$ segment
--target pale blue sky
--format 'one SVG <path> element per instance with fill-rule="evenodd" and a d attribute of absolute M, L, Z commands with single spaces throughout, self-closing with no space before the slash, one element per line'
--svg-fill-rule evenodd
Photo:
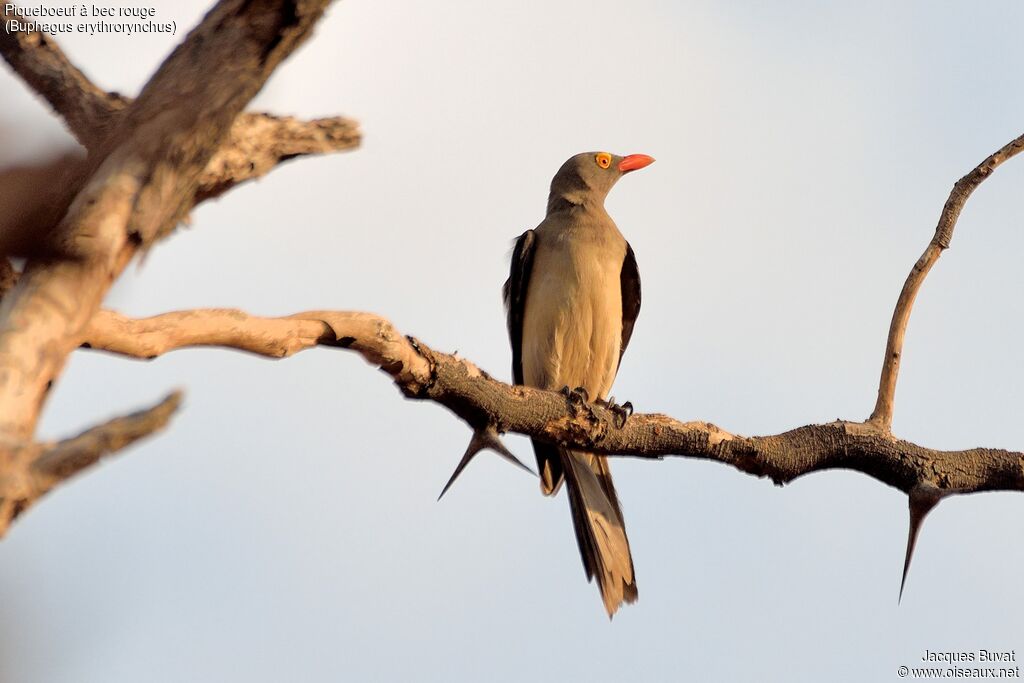
<path fill-rule="evenodd" d="M 440 350 L 455 350 L 507 380 L 509 359 L 499 295 L 512 238 L 541 220 L 550 176 L 568 155 L 590 149 L 653 154 L 659 162 L 617 185 L 608 207 L 636 251 L 644 284 L 644 306 L 614 393 L 642 410 L 709 420 L 737 433 L 760 434 L 870 413 L 891 309 L 907 272 L 926 244 L 952 182 L 1024 128 L 1020 3 L 610 2 L 345 2 L 334 5 L 312 41 L 279 70 L 254 106 L 301 117 L 348 114 L 362 121 L 366 143 L 354 153 L 295 162 L 196 211 L 192 221 L 117 284 L 108 305 L 136 316 L 198 306 L 231 306 L 271 315 L 321 308 L 375 311 Z M 925 650 L 1024 649 L 1024 496 L 993 493 L 951 500 L 936 510 L 923 532 L 902 606 L 896 604 L 906 531 L 906 498 L 856 472 L 817 473 L 782 489 L 712 462 L 616 460 L 613 465 L 634 551 L 641 600 L 608 623 L 595 588 L 584 581 L 564 497 L 543 499 L 534 481 L 491 456 L 478 459 L 440 505 L 434 501 L 465 446 L 469 430 L 437 406 L 404 401 L 387 379 L 349 352 L 318 349 L 278 363 L 225 351 L 184 351 L 147 363 L 78 352 L 52 397 L 41 432 L 61 436 L 184 387 L 187 401 L 170 430 L 67 485 L 25 516 L 0 545 L 0 682 L 490 680 L 887 681 Z M 975 193 L 948 250 L 923 287 L 908 333 L 894 424 L 897 435 L 937 448 L 1023 447 L 1024 161 L 1014 159 Z M 99 85 L 133 95 L 181 36 L 69 37 L 60 44 Z M 59 126 L 6 70 L 0 70 L 0 164 L 31 157 L 67 142 Z M 207 3 L 151 0 L 161 19 L 191 27 Z M 528 441 L 509 436 L 508 445 L 528 460 Z"/>

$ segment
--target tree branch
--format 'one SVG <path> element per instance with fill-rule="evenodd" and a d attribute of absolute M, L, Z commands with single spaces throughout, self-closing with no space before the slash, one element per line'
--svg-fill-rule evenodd
<path fill-rule="evenodd" d="M 349 150 L 360 146 L 361 136 L 357 122 L 342 116 L 305 121 L 259 113 L 247 113 L 239 116 L 232 126 L 230 134 L 213 156 L 199 180 L 194 204 L 219 196 L 235 185 L 263 176 L 280 163 L 301 156 Z M 111 131 L 115 129 L 134 100 L 116 93 L 109 93 L 98 87 L 70 62 L 50 36 L 36 31 L 0 32 L 0 54 L 23 80 L 47 101 L 56 113 L 64 119 L 71 131 L 82 145 L 91 150 L 101 148 Z M 72 182 L 50 183 L 47 194 L 54 194 L 53 187 L 61 187 L 62 198 L 49 198 L 45 205 L 59 218 L 81 186 L 83 177 Z M 7 3 L 1 3 L 4 19 L 24 21 L 17 12 L 7 10 Z"/>
<path fill-rule="evenodd" d="M 17 517 L 58 484 L 99 462 L 104 456 L 121 450 L 138 440 L 149 436 L 164 428 L 181 403 L 181 392 L 174 392 L 152 407 L 104 423 L 90 429 L 77 436 L 52 444 L 37 443 L 17 444 L 7 442 L 0 449 L 0 539 L 4 536 L 10 525 Z"/>
<path fill-rule="evenodd" d="M 101 90 L 69 61 L 64 53 L 48 35 L 35 31 L 12 31 L 0 30 L 0 54 L 23 80 L 49 103 L 53 110 L 66 121 L 71 131 L 83 146 L 90 147 L 104 138 L 117 122 L 128 101 L 119 95 Z M 17 11 L 8 9 L 9 2 L 0 3 L 4 25 L 9 20 L 25 21 Z"/>
<path fill-rule="evenodd" d="M 881 373 L 876 404 L 867 421 L 886 432 L 890 431 L 894 407 L 894 398 L 906 328 L 916 296 L 926 276 L 943 251 L 949 247 L 954 229 L 961 212 L 971 194 L 999 165 L 1024 150 L 1024 135 L 1021 135 L 988 157 L 971 171 L 956 182 L 942 210 L 934 235 L 922 255 L 914 265 L 900 293 L 891 321 Z"/>
<path fill-rule="evenodd" d="M 64 440 L 45 450 L 32 462 L 32 469 L 36 479 L 36 488 L 40 494 L 48 492 L 54 486 L 98 462 L 105 455 L 122 450 L 129 445 L 164 428 L 181 404 L 182 393 L 176 390 L 154 406 L 114 419 L 91 428 L 77 436 Z"/>
<path fill-rule="evenodd" d="M 335 339 L 329 326 L 320 320 L 309 318 L 254 318 L 236 310 L 226 309 L 206 309 L 202 310 L 174 312 L 143 319 L 133 319 L 108 310 L 100 310 L 93 318 L 85 335 L 84 347 L 91 348 L 142 359 L 151 359 L 173 350 L 188 347 L 217 346 L 231 348 L 274 358 L 282 358 L 323 343 L 328 344 Z"/>
<path fill-rule="evenodd" d="M 272 358 L 283 358 L 316 346 L 349 348 L 362 354 L 368 361 L 381 367 L 411 391 L 430 382 L 430 362 L 385 319 L 370 313 L 331 311 L 311 311 L 278 318 L 252 316 L 237 309 L 199 309 L 167 313 L 143 319 L 133 319 L 109 310 L 101 310 L 94 317 L 84 335 L 83 347 L 148 360 L 178 349 L 200 347 L 220 347 L 234 349 Z"/>
<path fill-rule="evenodd" d="M 172 230 L 192 207 L 201 174 L 242 109 L 259 90 L 277 65 L 308 36 L 329 0 L 222 0 L 161 66 L 134 103 L 130 105 L 106 143 L 91 154 L 88 180 L 69 208 L 56 234 L 64 253 L 76 255 L 76 259 L 30 262 L 0 308 L 0 399 L 0 433 L 26 442 L 32 435 L 45 395 L 62 369 L 67 354 L 81 343 L 82 335 L 108 289 L 137 250 Z"/>
<path fill-rule="evenodd" d="M 134 101 L 99 89 L 74 67 L 48 36 L 32 32 L 0 33 L 0 56 L 62 116 L 90 154 L 84 159 L 68 156 L 43 165 L 13 169 L 0 175 L 0 470 L 0 537 L 13 519 L 58 482 L 91 465 L 101 457 L 163 426 L 180 401 L 176 394 L 150 410 L 115 420 L 53 447 L 31 441 L 44 399 L 110 286 L 134 254 L 174 228 L 197 202 L 216 196 L 240 183 L 263 175 L 279 163 L 297 156 L 353 148 L 360 142 L 356 123 L 340 117 L 304 122 L 289 118 L 240 113 L 278 64 L 308 36 L 330 0 L 222 0 L 168 58 Z M 20 274 L 11 267 L 8 254 L 31 258 Z M 4 20 L 16 16 L 4 5 Z"/>
<path fill-rule="evenodd" d="M 288 117 L 281 117 L 264 114 L 243 113 L 235 121 L 226 140 L 217 151 L 200 177 L 194 204 L 217 197 L 238 184 L 261 177 L 283 162 L 302 156 L 322 154 L 355 149 L 362 143 L 359 125 L 355 120 L 342 117 L 334 117 L 303 121 Z"/>
<path fill-rule="evenodd" d="M 389 374 L 407 397 L 434 401 L 447 407 L 475 430 L 489 426 L 547 441 L 600 453 L 650 458 L 678 456 L 718 461 L 781 485 L 810 472 L 839 468 L 859 471 L 905 492 L 923 486 L 963 493 L 991 490 L 1024 490 L 1024 454 L 985 447 L 961 451 L 938 451 L 896 439 L 869 424 L 840 421 L 822 425 L 807 425 L 778 435 L 742 437 L 703 421 L 684 422 L 660 414 L 635 414 L 618 428 L 614 413 L 598 405 L 574 403 L 561 394 L 496 381 L 467 360 L 432 350 L 415 339 L 402 337 L 387 320 L 367 313 L 314 311 L 281 318 L 259 318 L 237 310 L 213 309 L 175 312 L 136 321 L 106 310 L 95 317 L 85 337 L 88 347 L 148 359 L 173 350 L 197 346 L 220 346 L 278 358 L 319 345 L 352 349 Z"/>

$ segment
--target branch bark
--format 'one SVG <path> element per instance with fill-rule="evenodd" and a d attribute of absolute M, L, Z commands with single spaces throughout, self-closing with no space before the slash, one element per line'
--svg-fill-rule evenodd
<path fill-rule="evenodd" d="M 927 275 L 944 250 L 949 248 L 956 223 L 967 201 L 974 190 L 1004 162 L 1024 150 L 1024 133 L 988 157 L 971 171 L 956 182 L 942 210 L 934 235 L 908 276 L 898 298 L 890 326 L 882 367 L 876 404 L 867 421 L 886 432 L 890 432 L 894 408 L 895 392 L 906 329 L 917 294 Z"/>
<path fill-rule="evenodd" d="M 226 140 L 218 149 L 200 176 L 194 204 L 217 197 L 238 184 L 261 177 L 280 164 L 297 157 L 356 149 L 361 144 L 361 133 L 357 121 L 343 117 L 331 117 L 306 121 L 266 114 L 243 113 L 235 121 Z"/>
<path fill-rule="evenodd" d="M 167 313 L 143 319 L 134 319 L 109 310 L 98 311 L 84 335 L 83 347 L 141 359 L 150 360 L 174 350 L 195 347 L 221 347 L 239 350 L 271 358 L 283 358 L 317 346 L 340 347 L 359 352 L 367 361 L 379 366 L 393 377 L 405 391 L 414 393 L 431 381 L 430 363 L 411 341 L 399 333 L 388 320 L 370 313 L 334 311 L 311 311 L 278 318 L 252 316 L 237 309 L 199 309 Z"/>
<path fill-rule="evenodd" d="M 181 394 L 176 391 L 152 407 L 103 423 L 76 436 L 54 444 L 5 442 L 0 449 L 0 539 L 4 536 L 13 521 L 55 486 L 96 464 L 105 456 L 123 449 L 138 440 L 149 436 L 165 427 L 181 403 Z"/>
<path fill-rule="evenodd" d="M 300 154 L 348 148 L 359 142 L 354 123 L 338 118 L 305 123 L 283 118 L 239 114 L 281 61 L 307 37 L 330 0 L 222 0 L 167 59 L 134 102 L 102 91 L 87 80 L 46 36 L 21 32 L 0 34 L 0 55 L 65 118 L 90 151 L 85 160 L 36 169 L 21 169 L 8 176 L 22 197 L 38 197 L 38 201 L 0 223 L 0 285 L 3 289 L 0 304 L 0 536 L 24 509 L 55 485 L 113 451 L 161 427 L 179 404 L 176 394 L 150 410 L 108 423 L 55 446 L 33 442 L 35 427 L 46 396 L 97 310 L 104 295 L 133 256 L 178 225 L 199 199 L 215 196 L 233 185 L 266 172 L 277 163 Z M 72 173 L 62 184 L 67 193 L 53 198 L 41 190 L 59 171 Z M 6 256 L 15 254 L 33 256 L 17 278 Z M 40 193 L 31 193 L 24 183 L 39 185 Z"/>
<path fill-rule="evenodd" d="M 109 93 L 99 88 L 71 63 L 53 39 L 43 33 L 35 31 L 12 31 L 0 30 L 0 54 L 17 74 L 36 92 L 44 98 L 55 112 L 64 119 L 71 131 L 83 146 L 90 147 L 104 139 L 117 122 L 120 114 L 127 106 L 129 100 L 115 93 Z M 24 18 L 5 1 L 0 5 L 4 26 L 10 19 L 24 23 Z"/>
<path fill-rule="evenodd" d="M 328 0 L 242 2 L 238 0 L 222 0 L 169 57 L 126 111 L 106 142 L 92 152 L 87 182 L 74 200 L 56 232 L 63 253 L 77 256 L 60 262 L 34 261 L 27 266 L 14 290 L 5 296 L 0 311 L 0 420 L 0 432 L 23 440 L 32 435 L 45 395 L 63 367 L 67 354 L 81 343 L 81 336 L 109 287 L 138 249 L 172 230 L 193 206 L 200 176 L 246 103 L 258 92 L 275 67 L 308 36 Z"/>
<path fill-rule="evenodd" d="M 235 119 L 228 137 L 216 150 L 198 181 L 193 204 L 217 197 L 237 184 L 263 176 L 279 164 L 300 156 L 350 150 L 359 146 L 361 139 L 358 123 L 346 117 L 331 117 L 308 121 L 257 113 L 245 113 Z M 23 80 L 49 103 L 54 112 L 64 119 L 72 133 L 84 147 L 93 152 L 102 152 L 111 133 L 117 129 L 134 100 L 117 93 L 107 92 L 97 86 L 69 61 L 57 44 L 48 35 L 34 31 L 9 33 L 0 30 L 0 54 Z M 84 175 L 70 177 L 65 173 L 58 183 L 52 174 L 38 192 L 21 192 L 18 214 L 45 212 L 45 220 L 30 223 L 14 221 L 14 216 L 0 216 L 0 235 L 38 235 L 38 225 L 51 226 L 62 216 L 84 181 Z M 24 22 L 18 13 L 2 3 L 3 20 L 12 19 Z M 25 254 L 27 241 L 21 238 L 13 248 L 18 254 Z M 38 251 L 41 247 L 38 239 L 30 245 Z M 15 241 L 9 236 L 0 246 Z"/>
<path fill-rule="evenodd" d="M 475 431 L 490 427 L 603 454 L 649 458 L 679 456 L 718 461 L 781 485 L 810 472 L 839 468 L 858 471 L 905 492 L 924 486 L 963 493 L 992 490 L 1024 490 L 1024 453 L 986 448 L 942 452 L 897 439 L 870 424 L 844 421 L 804 426 L 777 435 L 746 437 L 734 434 L 705 421 L 681 421 L 661 414 L 634 414 L 619 428 L 614 413 L 598 405 L 573 403 L 559 393 L 502 383 L 462 358 L 432 350 L 422 342 L 402 335 L 385 319 L 368 313 L 313 311 L 280 318 L 258 318 L 238 310 L 210 309 L 177 312 L 136 320 L 105 310 L 95 317 L 86 334 L 87 347 L 149 360 L 170 351 L 197 346 L 216 346 L 238 349 L 276 359 L 320 345 L 354 350 L 389 374 L 406 397 L 433 401 L 449 408 Z"/>
<path fill-rule="evenodd" d="M 44 448 L 41 454 L 32 461 L 32 470 L 35 477 L 35 488 L 40 495 L 49 491 L 54 485 L 71 477 L 98 462 L 105 455 L 122 450 L 129 445 L 164 428 L 182 403 L 182 392 L 173 392 L 153 406 L 106 422 L 89 429 L 77 436 L 61 441 L 49 448 Z"/>

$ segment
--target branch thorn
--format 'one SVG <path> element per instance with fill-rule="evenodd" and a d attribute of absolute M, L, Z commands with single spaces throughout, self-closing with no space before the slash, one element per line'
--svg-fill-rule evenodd
<path fill-rule="evenodd" d="M 909 491 L 909 511 L 910 519 L 905 561 L 898 600 L 900 605 L 910 564 L 920 530 L 927 515 L 943 498 L 958 491 L 952 490 L 943 490 L 930 484 L 917 484 Z"/>
<path fill-rule="evenodd" d="M 472 459 L 480 452 L 489 448 L 511 463 L 536 476 L 534 472 L 506 448 L 502 442 L 494 425 L 489 424 L 485 427 L 475 429 L 464 455 L 438 497 L 438 502 L 443 497 Z"/>

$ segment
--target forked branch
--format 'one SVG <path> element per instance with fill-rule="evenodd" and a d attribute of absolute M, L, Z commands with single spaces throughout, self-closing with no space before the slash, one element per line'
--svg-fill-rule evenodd
<path fill-rule="evenodd" d="M 358 123 L 347 117 L 332 117 L 305 121 L 267 114 L 244 113 L 234 121 L 227 137 L 216 150 L 199 179 L 192 205 L 216 197 L 238 184 L 263 176 L 279 164 L 301 156 L 350 150 L 359 146 L 361 139 Z M 121 123 L 134 100 L 98 87 L 70 62 L 51 37 L 36 31 L 0 32 L 0 54 L 17 74 L 61 116 L 80 143 L 89 150 L 102 156 L 109 136 Z M 29 234 L 40 223 L 50 228 L 64 213 L 86 178 L 84 171 L 73 175 L 63 172 L 61 178 L 51 173 L 38 192 L 19 192 L 24 206 L 17 206 L 18 217 L 43 215 L 42 220 L 31 224 L 0 215 L 0 235 Z M 15 19 L 24 24 L 24 20 L 6 3 L 0 3 L 3 19 Z M 19 239 L 14 249 L 25 254 L 27 240 Z M 10 237 L 0 239 L 0 248 L 15 241 Z M 37 242 L 32 245 L 39 252 L 43 247 Z"/>
<path fill-rule="evenodd" d="M 0 33 L 0 54 L 64 119 L 89 152 L 85 159 L 67 159 L 33 169 L 16 169 L 3 177 L 9 181 L 8 194 L 0 194 L 0 210 L 11 204 L 17 211 L 0 211 L 0 473 L 0 536 L 14 518 L 48 489 L 101 457 L 162 426 L 179 402 L 175 395 L 154 409 L 114 421 L 55 446 L 34 442 L 35 427 L 49 391 L 62 371 L 67 355 L 77 347 L 108 289 L 137 252 L 173 230 L 200 200 L 218 195 L 239 182 L 259 176 L 281 161 L 304 154 L 350 148 L 359 142 L 354 123 L 340 118 L 310 122 L 240 113 L 278 65 L 310 35 L 329 0 L 221 0 L 168 58 L 134 101 L 102 91 L 77 70 L 49 38 L 34 32 Z M 7 256 L 29 256 L 25 269 L 15 275 Z M 14 15 L 8 4 L 1 4 L 5 20 Z M 46 186 L 61 188 L 56 194 L 46 192 Z"/>
<path fill-rule="evenodd" d="M 138 250 L 173 230 L 192 209 L 204 170 L 222 145 L 243 108 L 260 89 L 278 64 L 309 36 L 329 0 L 265 0 L 257 2 L 222 0 L 158 69 L 139 95 L 117 118 L 116 126 L 100 145 L 92 149 L 81 174 L 83 183 L 53 232 L 52 240 L 61 245 L 62 261 L 36 260 L 29 262 L 14 289 L 4 297 L 0 310 L 0 385 L 0 434 L 28 442 L 31 437 L 47 392 L 61 372 L 66 356 L 81 343 L 82 335 L 108 289 Z M 20 55 L 33 48 L 30 42 L 16 42 L 3 56 Z M 67 63 L 56 60 L 57 68 L 68 68 Z"/>

